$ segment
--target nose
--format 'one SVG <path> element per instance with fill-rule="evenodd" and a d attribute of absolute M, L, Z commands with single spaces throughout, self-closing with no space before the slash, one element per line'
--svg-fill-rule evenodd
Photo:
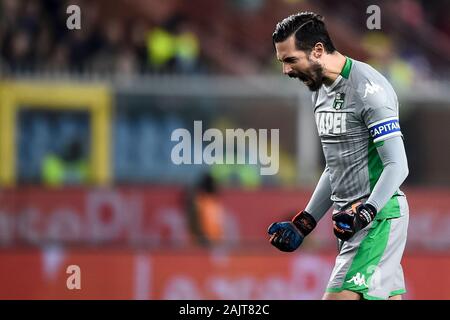
<path fill-rule="evenodd" d="M 283 67 L 283 74 L 285 75 L 289 74 L 292 70 L 291 66 L 289 64 L 285 64 L 284 62 Z"/>

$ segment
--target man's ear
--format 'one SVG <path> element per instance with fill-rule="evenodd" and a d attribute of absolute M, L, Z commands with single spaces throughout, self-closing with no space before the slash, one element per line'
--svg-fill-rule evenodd
<path fill-rule="evenodd" d="M 311 52 L 312 57 L 316 59 L 320 59 L 324 53 L 325 49 L 324 50 L 324 46 L 321 42 L 317 42 L 319 43 L 316 43 Z"/>

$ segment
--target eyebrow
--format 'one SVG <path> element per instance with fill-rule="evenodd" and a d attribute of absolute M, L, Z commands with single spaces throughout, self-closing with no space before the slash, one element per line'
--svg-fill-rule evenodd
<path fill-rule="evenodd" d="M 291 56 L 287 56 L 289 57 L 285 57 L 282 59 L 277 59 L 281 62 L 286 62 L 293 61 L 297 59 L 297 57 Z"/>

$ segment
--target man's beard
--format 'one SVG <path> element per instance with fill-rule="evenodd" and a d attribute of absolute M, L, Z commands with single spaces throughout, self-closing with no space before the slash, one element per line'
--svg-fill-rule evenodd
<path fill-rule="evenodd" d="M 321 65 L 317 62 L 313 62 L 312 61 L 310 71 L 309 69 L 307 73 L 297 72 L 295 71 L 288 73 L 288 76 L 292 78 L 296 78 L 303 83 L 308 87 L 310 91 L 316 91 L 320 89 L 325 80 L 323 73 L 323 69 Z"/>

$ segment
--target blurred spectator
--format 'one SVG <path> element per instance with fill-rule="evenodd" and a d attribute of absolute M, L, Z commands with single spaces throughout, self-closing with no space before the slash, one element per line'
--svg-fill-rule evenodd
<path fill-rule="evenodd" d="M 11 69 L 14 70 L 23 70 L 32 68 L 32 59 L 31 42 L 30 35 L 27 31 L 23 29 L 19 29 L 12 33 L 9 39 L 8 38 L 6 42 L 10 45 L 5 49 L 5 57 L 8 62 Z"/>
<path fill-rule="evenodd" d="M 117 74 L 120 74 L 120 76 L 128 77 L 133 75 L 137 73 L 138 69 L 138 61 L 135 54 L 131 48 L 125 48 L 120 51 L 117 58 L 114 68 Z"/>
<path fill-rule="evenodd" d="M 175 58 L 175 44 L 176 40 L 174 36 L 169 32 L 162 28 L 156 27 L 149 32 L 147 36 L 147 41 L 148 57 L 150 65 L 152 69 L 161 70 L 168 69 L 173 62 Z"/>
<path fill-rule="evenodd" d="M 417 0 L 401 0 L 397 2 L 398 10 L 398 16 L 407 24 L 411 27 L 415 28 L 423 26 L 424 22 L 423 16 L 424 16 L 422 7 Z"/>
<path fill-rule="evenodd" d="M 217 164 L 212 166 L 212 174 L 214 177 L 221 185 L 229 187 L 240 187 L 246 189 L 253 189 L 258 188 L 261 184 L 261 178 L 259 170 L 259 166 L 255 165 L 243 164 Z"/>
<path fill-rule="evenodd" d="M 402 89 L 407 89 L 414 83 L 415 71 L 413 67 L 404 59 L 399 56 L 398 55 L 392 40 L 384 34 L 379 32 L 369 32 L 363 37 L 362 42 L 363 47 L 365 48 L 370 55 L 367 62 L 379 71 L 392 83 L 395 88 Z"/>
<path fill-rule="evenodd" d="M 199 54 L 199 41 L 191 26 L 187 20 L 182 16 L 174 15 L 162 26 L 155 27 L 147 33 L 147 47 L 149 63 L 152 70 L 165 71 L 192 72 L 196 71 Z"/>
<path fill-rule="evenodd" d="M 56 46 L 54 50 L 51 54 L 51 56 L 50 60 L 47 65 L 47 69 L 50 71 L 62 71 L 66 70 L 66 69 L 69 64 L 69 52 L 68 47 L 62 44 L 60 44 Z"/>
<path fill-rule="evenodd" d="M 201 178 L 198 184 L 192 192 L 188 191 L 188 218 L 191 231 L 196 243 L 202 245 L 207 246 L 218 245 L 224 240 L 224 227 L 225 223 L 224 218 L 224 209 L 219 198 L 219 194 L 217 185 L 213 177 L 209 174 L 205 174 Z"/>
<path fill-rule="evenodd" d="M 139 20 L 134 22 L 131 26 L 130 37 L 131 44 L 136 60 L 136 64 L 139 70 L 137 70 L 142 72 L 147 63 L 147 51 L 146 38 L 147 30 L 149 29 L 148 24 L 145 20 Z"/>
<path fill-rule="evenodd" d="M 233 150 L 229 150 L 225 147 L 224 149 L 223 158 L 227 160 L 227 153 L 232 151 L 233 159 L 233 163 L 213 164 L 211 167 L 211 174 L 218 184 L 224 187 L 237 187 L 245 189 L 255 189 L 262 185 L 262 181 L 259 164 L 237 164 L 238 156 L 240 152 L 246 152 L 246 150 L 239 150 L 236 143 Z M 222 132 L 223 136 L 226 136 L 226 130 L 232 128 L 238 127 L 237 124 L 226 116 L 221 116 L 216 118 L 211 126 L 218 129 Z"/>
<path fill-rule="evenodd" d="M 176 68 L 183 72 L 193 72 L 197 70 L 200 49 L 200 45 L 199 40 L 195 33 L 191 24 L 187 21 L 180 21 L 177 27 L 176 34 L 177 34 L 176 43 L 175 57 L 176 61 Z"/>
<path fill-rule="evenodd" d="M 66 144 L 63 151 L 59 154 L 51 153 L 44 157 L 42 168 L 42 180 L 45 185 L 55 187 L 66 185 L 74 185 L 85 184 L 89 182 L 89 164 L 83 151 L 82 142 L 75 138 Z"/>

